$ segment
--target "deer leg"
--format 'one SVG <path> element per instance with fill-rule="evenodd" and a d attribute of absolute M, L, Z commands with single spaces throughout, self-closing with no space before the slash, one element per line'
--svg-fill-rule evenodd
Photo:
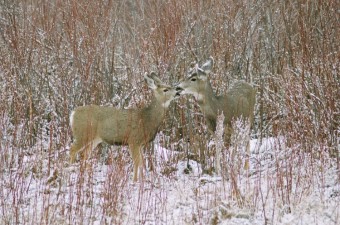
<path fill-rule="evenodd" d="M 88 159 L 91 152 L 96 148 L 98 144 L 102 142 L 102 139 L 98 138 L 96 138 L 86 144 L 81 150 L 82 151 L 82 155 L 81 156 L 82 160 L 84 160 Z"/>
<path fill-rule="evenodd" d="M 249 164 L 250 150 L 250 140 L 247 141 L 246 152 L 246 156 L 244 168 L 246 170 L 250 169 L 249 168 Z"/>
<path fill-rule="evenodd" d="M 250 153 L 251 155 L 250 150 L 250 146 L 251 132 L 250 132 L 251 130 L 253 118 L 252 119 L 253 115 L 254 114 L 250 113 L 251 116 L 250 117 L 248 120 L 248 124 L 249 123 L 247 127 L 249 128 L 247 138 L 246 152 L 246 156 L 244 168 L 245 170 L 249 170 L 249 165 Z"/>
<path fill-rule="evenodd" d="M 143 178 L 143 174 L 142 161 L 143 160 L 142 156 L 141 147 L 135 146 L 129 146 L 130 148 L 130 152 L 133 162 L 133 180 L 135 183 L 138 179 L 138 175 L 141 177 L 139 178 Z"/>
<path fill-rule="evenodd" d="M 103 141 L 99 138 L 97 138 L 93 140 L 84 145 L 76 140 L 75 141 L 71 146 L 70 153 L 70 162 L 73 163 L 75 162 L 77 153 L 80 152 L 82 153 L 81 158 L 84 160 L 86 160 L 89 154 L 98 144 L 102 142 Z"/>
<path fill-rule="evenodd" d="M 81 149 L 82 145 L 81 143 L 77 142 L 77 140 L 75 140 L 72 144 L 70 150 L 70 163 L 74 163 L 76 159 L 76 156 L 79 150 Z"/>
<path fill-rule="evenodd" d="M 139 180 L 142 181 L 143 181 L 144 177 L 143 171 L 144 169 L 144 164 L 142 152 L 142 148 L 140 148 L 139 151 L 139 165 L 137 169 L 139 172 Z"/>

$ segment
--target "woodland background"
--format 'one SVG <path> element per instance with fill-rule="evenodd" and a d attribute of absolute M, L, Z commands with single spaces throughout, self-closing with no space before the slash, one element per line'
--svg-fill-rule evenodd
<path fill-rule="evenodd" d="M 25 200 L 32 180 L 46 180 L 59 174 L 59 182 L 66 183 L 60 176 L 62 170 L 68 166 L 68 151 L 72 138 L 69 123 L 69 114 L 75 107 L 88 104 L 112 105 L 119 108 L 142 107 L 150 101 L 151 93 L 142 79 L 145 72 L 156 71 L 165 83 L 175 84 L 184 77 L 193 62 L 203 62 L 210 56 L 214 56 L 215 64 L 210 78 L 216 93 L 223 93 L 234 80 L 242 79 L 253 83 L 257 90 L 257 98 L 252 137 L 260 142 L 266 138 L 274 137 L 279 139 L 274 148 L 282 152 L 289 147 L 289 152 L 282 161 L 273 157 L 275 171 L 274 182 L 280 200 L 288 206 L 294 189 L 290 184 L 300 185 L 305 188 L 314 186 L 330 167 L 337 171 L 339 183 L 340 81 L 340 57 L 339 42 L 340 6 L 337 0 L 291 0 L 287 1 L 273 0 L 198 0 L 143 0 L 139 1 L 121 0 L 20 0 L 1 0 L 0 5 L 0 134 L 0 186 L 5 187 L 0 193 L 0 215 L 4 224 L 41 222 L 54 223 L 52 215 L 71 212 L 59 206 L 52 212 L 46 212 L 46 195 L 34 195 L 37 202 L 43 203 L 44 213 L 27 213 L 21 205 L 32 205 Z M 171 104 L 167 118 L 161 128 L 160 143 L 164 148 L 184 152 L 188 149 L 196 153 L 208 143 L 204 119 L 198 106 L 192 98 L 180 98 Z M 115 164 L 113 171 L 125 179 L 110 182 L 111 187 L 125 187 L 129 182 L 131 169 L 118 169 L 131 164 L 128 152 L 118 153 L 106 145 L 101 145 L 94 156 L 92 168 L 99 167 L 103 164 Z M 84 193 L 95 185 L 90 182 L 79 183 L 85 171 L 80 169 L 78 186 L 74 191 Z M 122 201 L 124 194 L 116 190 L 115 198 L 106 190 L 106 197 L 112 210 L 116 207 L 113 200 Z M 81 219 L 83 211 L 83 202 L 77 201 L 72 212 Z M 252 206 L 264 204 L 263 199 L 252 199 Z M 172 171 L 168 164 L 161 164 L 160 168 Z M 75 220 L 70 217 L 63 222 L 67 224 Z M 291 171 L 306 171 L 296 174 Z M 51 196 L 59 191 L 52 191 Z"/>

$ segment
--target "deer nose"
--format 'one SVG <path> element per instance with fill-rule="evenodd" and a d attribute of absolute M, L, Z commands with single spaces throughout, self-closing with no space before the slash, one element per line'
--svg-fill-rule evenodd
<path fill-rule="evenodd" d="M 177 86 L 176 89 L 177 92 L 179 92 L 183 91 L 183 88 Z"/>
<path fill-rule="evenodd" d="M 176 97 L 180 96 L 180 94 L 184 89 L 178 86 L 176 88 Z"/>

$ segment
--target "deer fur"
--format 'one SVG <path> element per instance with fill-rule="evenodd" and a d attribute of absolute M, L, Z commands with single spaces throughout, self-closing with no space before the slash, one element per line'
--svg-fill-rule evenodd
<path fill-rule="evenodd" d="M 207 125 L 209 131 L 214 135 L 216 127 L 217 116 L 222 113 L 224 114 L 224 138 L 228 145 L 229 144 L 231 133 L 232 135 L 232 121 L 238 118 L 249 119 L 249 122 L 252 124 L 254 116 L 255 96 L 255 90 L 252 85 L 244 81 L 237 81 L 222 95 L 217 96 L 214 92 L 209 79 L 209 75 L 215 62 L 211 56 L 200 68 L 198 65 L 189 72 L 189 76 L 177 85 L 176 89 L 179 94 L 192 94 L 196 99 L 205 117 Z M 249 152 L 249 142 L 246 150 Z"/>
<path fill-rule="evenodd" d="M 168 107 L 170 103 L 176 96 L 176 92 L 174 88 L 164 84 L 153 72 L 149 75 L 145 74 L 144 77 L 148 85 L 153 91 L 153 98 L 151 102 L 148 106 L 142 108 L 124 109 L 117 109 L 113 107 L 108 107 L 93 105 L 89 105 L 76 108 L 71 114 L 70 118 L 74 141 L 70 150 L 70 160 L 72 164 L 76 160 L 77 152 L 83 152 L 85 160 L 87 157 L 88 153 L 94 149 L 99 143 L 104 142 L 113 145 L 128 145 L 133 162 L 133 180 L 138 181 L 138 174 L 140 171 L 140 177 L 143 177 L 143 159 L 142 148 L 149 142 L 153 141 L 156 134 L 165 116 Z"/>

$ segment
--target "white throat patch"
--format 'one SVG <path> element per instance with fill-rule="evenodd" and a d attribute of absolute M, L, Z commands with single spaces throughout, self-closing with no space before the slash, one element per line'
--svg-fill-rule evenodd
<path fill-rule="evenodd" d="M 194 95 L 197 101 L 202 101 L 204 99 L 204 95 L 200 93 L 195 93 Z"/>
<path fill-rule="evenodd" d="M 169 100 L 164 103 L 162 103 L 162 105 L 164 108 L 168 108 L 171 102 L 171 100 Z"/>

